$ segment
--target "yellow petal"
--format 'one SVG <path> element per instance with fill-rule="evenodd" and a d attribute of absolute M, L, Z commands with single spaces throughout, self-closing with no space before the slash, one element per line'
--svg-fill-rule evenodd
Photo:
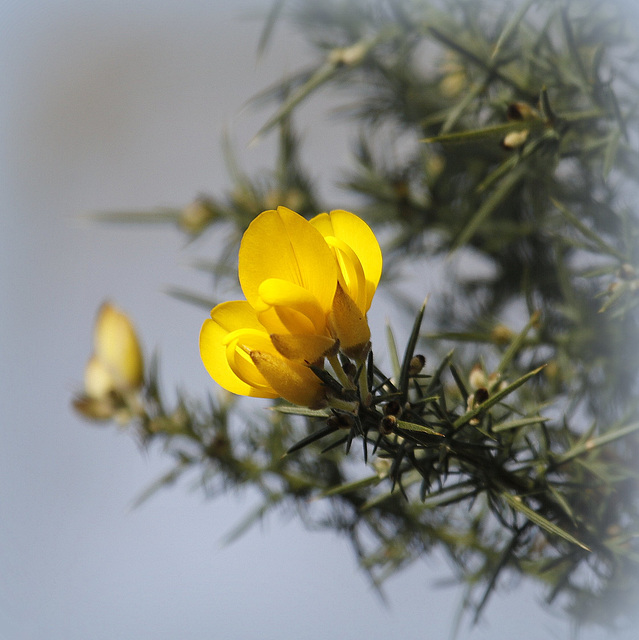
<path fill-rule="evenodd" d="M 368 310 L 367 289 L 367 283 L 362 265 L 358 257 L 350 246 L 342 240 L 333 236 L 326 236 L 325 241 L 332 248 L 339 267 L 339 282 L 342 288 L 364 313 Z"/>
<path fill-rule="evenodd" d="M 257 351 L 253 351 L 250 356 L 260 372 L 279 394 L 283 398 L 296 405 L 305 406 L 315 409 L 325 406 L 326 402 L 325 390 L 317 376 L 307 366 L 295 363 L 274 354 Z"/>
<path fill-rule="evenodd" d="M 211 312 L 211 319 L 205 320 L 200 333 L 200 354 L 204 365 L 210 375 L 220 386 L 233 393 L 246 396 L 274 398 L 279 395 L 263 378 L 255 368 L 249 356 L 243 355 L 243 351 L 237 349 L 237 339 L 232 345 L 228 338 L 234 332 L 241 330 L 246 331 L 251 330 L 263 333 L 268 337 L 251 306 L 246 301 L 232 301 L 217 305 Z M 248 379 L 254 384 L 248 384 Z M 230 357 L 227 351 L 231 351 Z"/>
<path fill-rule="evenodd" d="M 277 210 L 269 210 L 262 213 L 250 224 L 243 237 L 239 253 L 239 277 L 241 286 L 248 302 L 258 310 L 263 303 L 259 293 L 260 285 L 265 281 L 272 278 L 291 283 L 305 289 L 316 299 L 319 306 L 326 313 L 330 310 L 337 280 L 337 267 L 331 251 L 318 231 L 304 218 L 291 210 L 279 206 Z"/>
<path fill-rule="evenodd" d="M 338 284 L 332 311 L 329 318 L 332 332 L 340 341 L 340 348 L 346 355 L 360 361 L 366 354 L 370 340 L 370 331 L 365 314 L 343 290 Z"/>
<path fill-rule="evenodd" d="M 258 330 L 241 328 L 228 334 L 223 340 L 226 350 L 226 356 L 228 364 L 235 375 L 242 381 L 250 386 L 261 398 L 265 393 L 268 398 L 274 391 L 254 365 L 250 357 L 251 351 L 263 349 L 271 352 L 275 351 L 268 335 L 264 330 Z"/>
<path fill-rule="evenodd" d="M 282 307 L 268 307 L 266 310 L 257 312 L 258 319 L 267 332 L 272 333 L 288 333 L 291 331 L 302 334 L 311 334 L 314 330 L 314 325 L 306 316 L 293 309 Z"/>
<path fill-rule="evenodd" d="M 286 358 L 303 363 L 312 364 L 321 360 L 334 350 L 336 351 L 336 340 L 327 336 L 309 335 L 271 334 L 270 338 L 272 343 L 278 352 L 280 354 Z"/>
<path fill-rule="evenodd" d="M 266 309 L 274 307 L 279 319 L 290 333 L 324 333 L 326 326 L 326 314 L 313 294 L 303 287 L 281 279 L 270 278 L 261 283 L 258 292 L 260 298 Z M 277 330 L 268 325 L 268 319 L 259 318 L 268 330 Z M 259 316 L 261 308 L 257 308 Z"/>
<path fill-rule="evenodd" d="M 368 311 L 381 276 L 383 261 L 380 246 L 372 230 L 363 220 L 348 211 L 340 210 L 333 210 L 330 214 L 324 213 L 313 218 L 310 222 L 325 237 L 332 236 L 344 242 L 353 250 L 360 262 L 366 279 L 366 288 L 364 312 Z"/>
<path fill-rule="evenodd" d="M 95 356 L 113 379 L 114 386 L 118 389 L 137 388 L 143 383 L 143 359 L 140 345 L 136 333 L 128 316 L 111 304 L 105 302 L 99 310 L 94 331 L 94 340 Z"/>

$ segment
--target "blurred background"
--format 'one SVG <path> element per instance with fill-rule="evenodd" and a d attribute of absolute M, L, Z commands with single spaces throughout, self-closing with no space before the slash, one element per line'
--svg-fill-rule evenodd
<path fill-rule="evenodd" d="M 434 556 L 387 582 L 385 605 L 361 573 L 346 542 L 332 535 L 307 532 L 295 519 L 271 518 L 228 547 L 221 540 L 251 507 L 250 496 L 230 496 L 208 503 L 193 480 L 160 492 L 136 509 L 134 500 L 171 465 L 159 450 L 141 451 L 125 432 L 81 422 L 69 401 L 81 385 L 96 309 L 106 297 L 131 314 L 148 354 L 159 348 L 163 386 L 202 395 L 213 385 L 200 362 L 196 338 L 205 314 L 165 294 L 168 287 L 181 286 L 205 292 L 208 281 L 189 267 L 190 261 L 205 257 L 217 240 L 209 234 L 187 245 L 182 234 L 166 226 L 124 226 L 97 224 L 88 213 L 184 206 L 201 193 L 220 193 L 229 185 L 220 141 L 227 131 L 246 169 L 268 168 L 274 157 L 274 142 L 270 137 L 256 145 L 248 144 L 269 114 L 246 108 L 247 100 L 311 56 L 295 33 L 280 24 L 265 58 L 255 55 L 267 0 L 138 0 L 134 3 L 112 0 L 6 0 L 0 4 L 0 62 L 4 84 L 0 100 L 0 301 L 1 422 L 0 459 L 0 640 L 158 640 L 330 638 L 448 637 L 463 594 L 459 588 L 441 585 L 452 576 L 443 560 Z M 532 640 L 569 637 L 569 623 L 544 607 L 541 590 L 510 583 L 494 598 L 478 628 L 461 630 L 460 637 Z M 301 128 L 323 198 L 335 208 L 347 206 L 334 186 L 349 155 L 342 122 L 328 117 L 320 97 L 302 109 Z M 587 639 L 607 638 L 607 633 L 594 629 L 582 634 Z"/>

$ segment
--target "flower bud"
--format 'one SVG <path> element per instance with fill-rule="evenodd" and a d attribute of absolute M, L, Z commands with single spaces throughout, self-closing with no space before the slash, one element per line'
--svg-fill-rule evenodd
<path fill-rule="evenodd" d="M 415 354 L 411 359 L 409 366 L 409 376 L 415 376 L 419 374 L 425 366 L 426 360 L 424 356 L 420 354 Z"/>
<path fill-rule="evenodd" d="M 476 363 L 473 367 L 469 375 L 469 383 L 472 389 L 476 390 L 482 387 L 486 387 L 488 384 L 488 380 L 483 367 L 480 363 Z"/>
<path fill-rule="evenodd" d="M 339 340 L 342 351 L 349 357 L 359 362 L 363 361 L 370 347 L 370 331 L 367 321 L 366 316 L 338 283 L 329 320 L 331 329 Z"/>
<path fill-rule="evenodd" d="M 514 102 L 508 106 L 506 114 L 508 120 L 515 121 L 521 121 L 539 119 L 539 112 L 528 104 L 523 102 Z"/>
<path fill-rule="evenodd" d="M 384 415 L 392 415 L 398 418 L 402 413 L 402 407 L 400 403 L 396 400 L 392 400 L 385 404 L 384 409 Z"/>
<path fill-rule="evenodd" d="M 143 360 L 141 348 L 134 327 L 128 316 L 108 302 L 102 305 L 99 311 L 94 332 L 94 355 L 112 379 L 112 386 L 114 390 L 119 391 L 134 389 L 141 387 L 143 380 Z"/>
<path fill-rule="evenodd" d="M 514 336 L 513 330 L 502 324 L 497 324 L 493 329 L 490 336 L 493 342 L 502 345 L 506 345 L 510 343 Z"/>
<path fill-rule="evenodd" d="M 361 62 L 369 51 L 369 47 L 364 43 L 357 43 L 348 47 L 333 49 L 329 54 L 328 59 L 330 63 L 339 66 L 355 66 Z"/>
<path fill-rule="evenodd" d="M 217 212 L 212 202 L 204 198 L 199 198 L 194 201 L 182 209 L 179 216 L 178 221 L 179 226 L 186 232 L 192 235 L 199 235 L 217 216 Z"/>
<path fill-rule="evenodd" d="M 339 412 L 341 413 L 335 413 L 327 419 L 327 425 L 340 429 L 349 430 L 352 428 L 355 422 L 353 416 L 346 413 Z"/>
<path fill-rule="evenodd" d="M 474 396 L 473 403 L 473 407 L 477 407 L 489 399 L 489 393 L 487 389 L 482 386 L 475 391 Z"/>
<path fill-rule="evenodd" d="M 637 273 L 634 267 L 627 263 L 623 263 L 618 271 L 619 277 L 625 280 L 632 280 L 637 277 Z"/>
<path fill-rule="evenodd" d="M 379 478 L 386 478 L 389 474 L 393 464 L 392 460 L 388 458 L 376 457 L 372 464 L 373 467 L 377 474 Z"/>
<path fill-rule="evenodd" d="M 530 133 L 528 129 L 524 129 L 517 131 L 512 131 L 505 135 L 501 142 L 501 144 L 504 149 L 511 150 L 522 146 L 526 141 Z"/>
<path fill-rule="evenodd" d="M 121 418 L 123 422 L 129 419 L 136 406 L 135 395 L 142 386 L 144 373 L 142 353 L 133 325 L 127 316 L 110 303 L 104 303 L 99 310 L 94 329 L 94 352 L 87 363 L 84 376 L 84 391 L 73 402 L 75 409 L 88 418 L 97 420 L 115 418 Z"/>
<path fill-rule="evenodd" d="M 384 435 L 389 435 L 394 432 L 397 426 L 397 417 L 394 415 L 384 415 L 380 421 L 379 428 L 379 432 Z"/>

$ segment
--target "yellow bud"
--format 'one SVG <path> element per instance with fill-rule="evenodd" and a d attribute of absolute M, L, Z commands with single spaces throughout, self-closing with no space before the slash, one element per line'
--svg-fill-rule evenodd
<path fill-rule="evenodd" d="M 421 354 L 415 354 L 411 359 L 409 366 L 409 376 L 417 376 L 421 372 L 424 367 L 426 362 L 426 358 Z"/>
<path fill-rule="evenodd" d="M 94 332 L 94 356 L 112 379 L 114 389 L 119 391 L 138 388 L 143 384 L 143 359 L 140 345 L 131 321 L 125 314 L 110 303 L 104 303 L 99 311 Z"/>
<path fill-rule="evenodd" d="M 439 155 L 432 154 L 427 157 L 426 162 L 426 173 L 429 178 L 434 179 L 439 177 L 446 167 L 446 162 L 443 156 Z"/>
<path fill-rule="evenodd" d="M 506 115 L 508 120 L 515 121 L 535 120 L 539 118 L 539 112 L 528 104 L 523 102 L 515 102 L 508 105 Z"/>
<path fill-rule="evenodd" d="M 331 330 L 340 342 L 340 347 L 343 353 L 349 357 L 361 362 L 366 355 L 369 349 L 371 335 L 366 316 L 349 296 L 344 291 L 338 282 L 329 319 Z"/>
<path fill-rule="evenodd" d="M 618 271 L 618 276 L 625 280 L 633 280 L 637 277 L 637 273 L 635 268 L 631 264 L 623 263 Z"/>
<path fill-rule="evenodd" d="M 482 387 L 488 387 L 488 379 L 481 364 L 477 363 L 473 367 L 469 375 L 469 383 L 472 389 L 476 390 Z"/>
<path fill-rule="evenodd" d="M 439 85 L 439 89 L 442 95 L 447 98 L 453 98 L 459 95 L 468 85 L 468 77 L 466 69 L 457 56 L 451 52 L 447 52 L 444 61 L 440 66 L 440 70 L 442 74 L 442 78 Z"/>
<path fill-rule="evenodd" d="M 381 478 L 386 478 L 389 474 L 392 467 L 393 461 L 388 458 L 384 458 L 376 457 L 372 464 L 373 467 L 377 474 Z"/>
<path fill-rule="evenodd" d="M 509 150 L 517 148 L 523 145 L 526 141 L 529 135 L 529 130 L 525 129 L 524 130 L 514 131 L 508 133 L 502 140 L 502 147 Z"/>
<path fill-rule="evenodd" d="M 364 43 L 357 43 L 348 47 L 334 49 L 329 53 L 328 58 L 329 62 L 337 66 L 353 66 L 359 64 L 364 58 L 368 51 L 369 47 Z"/>
<path fill-rule="evenodd" d="M 143 364 L 141 350 L 133 326 L 126 315 L 109 303 L 105 303 L 99 310 L 94 330 L 94 352 L 86 366 L 84 376 L 84 391 L 72 402 L 76 410 L 88 418 L 98 420 L 115 418 L 124 423 L 137 411 L 137 400 L 135 394 L 143 384 Z"/>
<path fill-rule="evenodd" d="M 465 71 L 455 71 L 448 74 L 440 80 L 439 88 L 440 92 L 447 98 L 453 98 L 457 96 L 466 88 L 468 79 Z"/>
<path fill-rule="evenodd" d="M 181 228 L 189 234 L 196 235 L 202 232 L 216 217 L 216 213 L 212 202 L 203 198 L 199 198 L 183 208 L 178 219 L 178 223 Z"/>
<path fill-rule="evenodd" d="M 513 339 L 514 335 L 513 331 L 505 325 L 499 324 L 492 329 L 491 335 L 491 339 L 497 344 L 505 345 L 509 343 Z"/>
<path fill-rule="evenodd" d="M 547 379 L 553 382 L 560 379 L 560 368 L 558 362 L 555 360 L 550 360 L 547 364 L 543 371 L 543 373 Z"/>
<path fill-rule="evenodd" d="M 264 196 L 263 209 L 276 209 L 281 205 L 295 211 L 300 211 L 307 205 L 307 198 L 303 191 L 294 188 L 290 188 L 283 191 L 276 189 L 270 191 Z"/>
<path fill-rule="evenodd" d="M 396 429 L 397 425 L 397 416 L 390 414 L 382 417 L 380 421 L 379 428 L 379 433 L 386 435 L 390 435 Z"/>

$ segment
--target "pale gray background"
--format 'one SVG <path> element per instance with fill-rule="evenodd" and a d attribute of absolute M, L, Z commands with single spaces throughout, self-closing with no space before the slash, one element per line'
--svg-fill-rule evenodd
<path fill-rule="evenodd" d="M 206 256 L 216 239 L 210 236 L 185 249 L 184 237 L 169 228 L 100 226 L 81 219 L 89 211 L 180 206 L 202 191 L 219 193 L 228 185 L 220 145 L 222 131 L 228 127 L 248 167 L 269 166 L 272 139 L 252 149 L 247 144 L 267 114 L 238 113 L 249 97 L 298 65 L 306 51 L 299 41 L 279 30 L 265 61 L 256 62 L 255 52 L 261 21 L 241 19 L 249 6 L 265 7 L 265 2 L 150 1 L 7 0 L 0 4 L 0 61 L 3 86 L 0 96 L 0 323 L 0 640 L 142 640 L 388 638 L 447 638 L 460 596 L 459 590 L 435 588 L 435 582 L 450 575 L 441 559 L 432 558 L 387 582 L 390 607 L 384 608 L 358 569 L 347 544 L 329 534 L 308 533 L 295 521 L 273 518 L 228 548 L 219 542 L 252 504 L 232 496 L 210 503 L 185 483 L 160 493 L 139 509 L 130 509 L 137 495 L 170 466 L 159 450 L 142 455 L 128 434 L 83 423 L 69 407 L 91 348 L 91 328 L 97 306 L 109 296 L 133 316 L 147 350 L 160 346 L 164 387 L 170 392 L 177 385 L 202 395 L 212 384 L 201 365 L 196 341 L 204 314 L 163 294 L 166 285 L 206 286 L 206 280 L 189 270 L 189 259 Z M 540 591 L 527 587 L 505 589 L 493 602 L 481 626 L 459 637 L 533 640 L 568 637 L 568 623 L 545 612 Z M 340 126 L 324 117 L 319 103 L 303 110 L 303 127 L 317 177 L 335 207 L 344 206 L 332 184 L 349 157 Z M 592 631 L 583 637 L 594 640 L 607 635 Z"/>

